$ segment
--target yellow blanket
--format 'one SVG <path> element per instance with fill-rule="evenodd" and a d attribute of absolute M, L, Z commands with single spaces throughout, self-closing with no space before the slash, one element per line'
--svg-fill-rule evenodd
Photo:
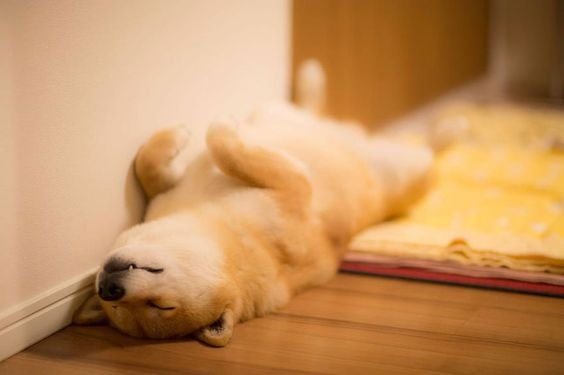
<path fill-rule="evenodd" d="M 463 116 L 470 126 L 466 141 L 450 147 L 439 157 L 436 167 L 436 181 L 432 189 L 406 216 L 371 228 L 357 236 L 350 247 L 353 251 L 378 255 L 408 257 L 436 260 L 447 260 L 465 264 L 564 274 L 564 152 L 561 147 L 564 136 L 564 113 L 535 111 L 510 108 L 490 108 L 468 107 L 448 112 L 447 116 Z"/>

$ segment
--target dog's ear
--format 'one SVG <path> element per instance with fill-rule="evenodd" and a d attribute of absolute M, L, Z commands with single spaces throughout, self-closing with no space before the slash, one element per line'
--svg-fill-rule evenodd
<path fill-rule="evenodd" d="M 208 326 L 201 329 L 196 335 L 199 340 L 211 346 L 218 347 L 223 347 L 229 342 L 233 334 L 234 320 L 234 315 L 232 309 L 226 309 L 219 319 Z"/>
<path fill-rule="evenodd" d="M 94 295 L 87 299 L 77 310 L 74 314 L 73 319 L 73 324 L 84 325 L 88 325 L 101 324 L 107 322 L 108 318 L 101 306 L 97 295 Z"/>

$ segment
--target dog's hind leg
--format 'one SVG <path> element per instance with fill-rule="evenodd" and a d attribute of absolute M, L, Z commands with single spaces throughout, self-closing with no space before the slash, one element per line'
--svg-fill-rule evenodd
<path fill-rule="evenodd" d="M 305 165 L 300 161 L 281 151 L 247 143 L 240 135 L 235 126 L 224 124 L 214 124 L 207 131 L 207 141 L 208 149 L 216 165 L 226 174 L 258 187 L 269 189 L 278 194 L 280 199 L 284 200 L 285 206 L 294 214 L 301 216 L 306 214 L 311 206 L 312 188 Z"/>
<path fill-rule="evenodd" d="M 140 149 L 136 157 L 135 164 L 135 168 L 136 174 L 146 194 L 150 198 L 169 189 L 177 183 L 184 174 L 189 158 L 187 152 L 187 146 L 189 142 L 190 134 L 186 127 L 180 126 L 179 127 L 164 129 L 153 135 Z"/>
<path fill-rule="evenodd" d="M 390 215 L 401 214 L 426 192 L 431 182 L 434 154 L 429 147 L 407 145 L 382 138 L 373 138 L 368 142 L 369 148 L 366 153 L 370 162 L 373 166 L 379 180 L 385 182 Z"/>

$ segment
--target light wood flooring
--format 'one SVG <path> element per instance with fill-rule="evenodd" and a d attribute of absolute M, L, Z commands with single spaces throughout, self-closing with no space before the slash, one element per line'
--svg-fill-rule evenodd
<path fill-rule="evenodd" d="M 564 299 L 544 297 L 360 275 L 340 274 L 326 286 L 305 292 L 296 298 L 282 311 L 237 326 L 231 343 L 225 348 L 210 348 L 192 340 L 164 341 L 140 340 L 124 336 L 107 327 L 68 327 L 0 364 L 0 374 L 116 374 L 120 373 L 253 374 L 277 374 L 300 373 L 323 374 L 411 374 L 438 373 L 473 374 L 564 374 Z"/>

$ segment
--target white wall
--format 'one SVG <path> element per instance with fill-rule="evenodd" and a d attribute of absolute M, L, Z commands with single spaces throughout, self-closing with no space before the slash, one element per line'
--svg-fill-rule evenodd
<path fill-rule="evenodd" d="M 34 296 L 97 265 L 119 232 L 139 220 L 143 204 L 130 170 L 132 160 L 139 145 L 157 128 L 180 123 L 202 123 L 221 115 L 242 114 L 263 101 L 285 98 L 289 92 L 289 0 L 186 1 L 132 0 L 1 0 L 0 5 L 0 229 L 0 265 L 0 312 Z"/>

